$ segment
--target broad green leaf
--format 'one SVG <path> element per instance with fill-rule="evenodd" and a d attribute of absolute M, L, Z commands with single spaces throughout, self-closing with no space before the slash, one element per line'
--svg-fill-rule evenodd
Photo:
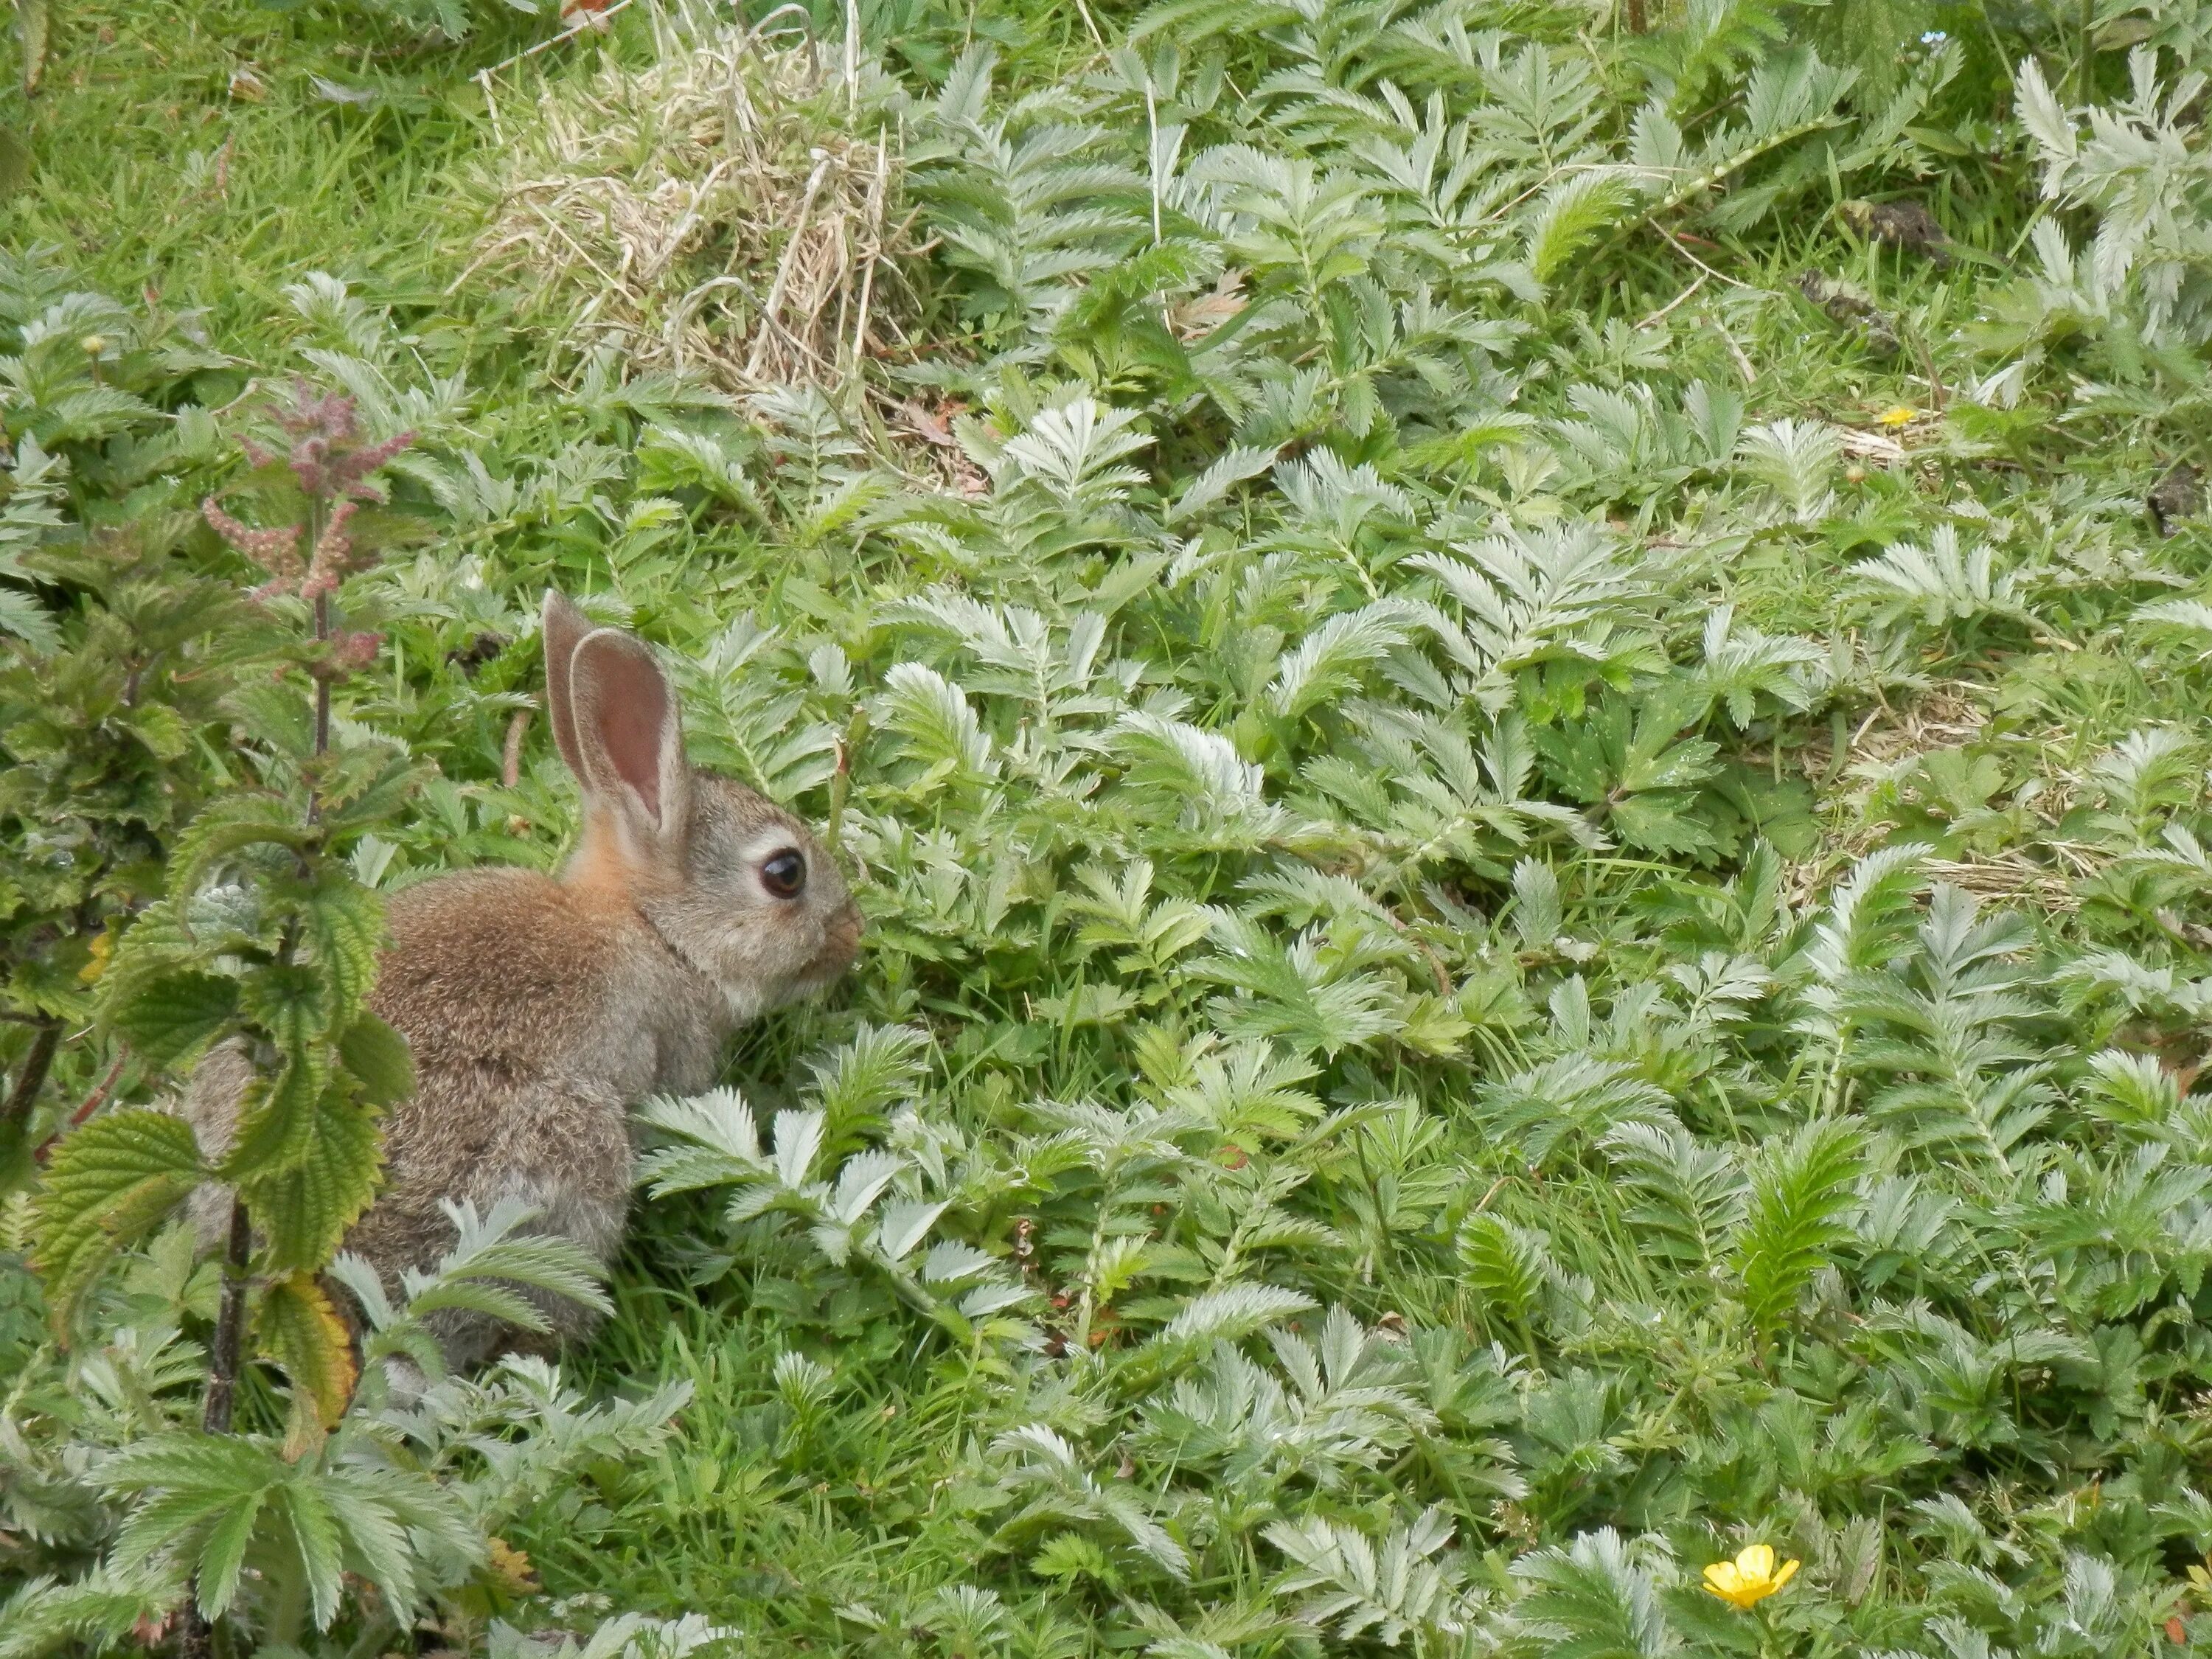
<path fill-rule="evenodd" d="M 185 830 L 170 852 L 167 889 L 172 895 L 188 896 L 197 891 L 228 858 L 248 847 L 270 844 L 297 848 L 314 833 L 303 825 L 299 811 L 276 795 L 246 793 L 225 796 L 209 806 Z"/>
<path fill-rule="evenodd" d="M 378 953 L 385 940 L 382 902 L 374 890 L 362 884 L 340 866 L 326 865 L 319 872 L 315 885 L 301 903 L 313 950 L 313 963 L 331 989 L 331 1019 L 334 1026 L 349 1027 L 364 1008 L 374 978 Z"/>
<path fill-rule="evenodd" d="M 270 1033 L 280 1054 L 296 1054 L 325 1038 L 329 1031 L 332 1015 L 331 987 L 313 968 L 300 963 L 276 963 L 249 969 L 238 982 L 243 1014 Z"/>
<path fill-rule="evenodd" d="M 303 1099 L 286 1094 L 283 1106 L 263 1106 L 270 1144 L 282 1145 L 285 1157 L 245 1170 L 243 1164 L 236 1182 L 256 1224 L 267 1238 L 270 1265 L 281 1270 L 319 1268 L 337 1249 L 346 1231 L 373 1202 L 382 1173 L 380 1132 L 374 1109 L 349 1097 L 349 1091 L 334 1079 Z M 289 1115 L 280 1126 L 279 1111 Z"/>
<path fill-rule="evenodd" d="M 168 1066 L 221 1034 L 237 1012 L 240 989 L 236 981 L 205 972 L 185 971 L 137 982 L 118 979 L 106 1000 L 108 1024 L 149 1066 Z"/>
<path fill-rule="evenodd" d="M 76 1304 L 111 1256 L 161 1223 L 205 1176 L 192 1130 L 182 1119 L 146 1109 L 108 1112 L 67 1134 L 56 1149 L 34 1206 L 34 1259 L 46 1279 L 51 1317 L 58 1332 L 65 1331 Z"/>
<path fill-rule="evenodd" d="M 390 1107 L 411 1096 L 416 1085 L 412 1054 L 405 1038 L 376 1015 L 364 1012 L 348 1027 L 338 1042 L 339 1056 L 347 1072 L 360 1084 L 363 1098 L 376 1107 Z"/>

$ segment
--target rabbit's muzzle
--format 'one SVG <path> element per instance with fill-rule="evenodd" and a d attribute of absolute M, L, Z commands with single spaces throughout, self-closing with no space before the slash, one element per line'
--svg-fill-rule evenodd
<path fill-rule="evenodd" d="M 842 975 L 856 960 L 864 927 L 862 917 L 857 905 L 848 899 L 825 925 L 823 949 L 816 962 L 814 977 L 823 985 Z"/>

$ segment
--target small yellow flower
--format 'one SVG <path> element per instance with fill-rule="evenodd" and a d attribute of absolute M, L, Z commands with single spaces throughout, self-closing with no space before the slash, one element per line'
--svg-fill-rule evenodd
<path fill-rule="evenodd" d="M 488 1565 L 493 1576 L 503 1588 L 517 1595 L 532 1594 L 542 1588 L 535 1569 L 526 1553 L 510 1547 L 504 1540 L 495 1536 L 488 1539 Z"/>
<path fill-rule="evenodd" d="M 106 968 L 112 949 L 112 935 L 104 932 L 93 939 L 88 946 L 89 961 L 78 971 L 79 982 L 88 985 L 97 981 Z"/>
<path fill-rule="evenodd" d="M 88 356 L 98 357 L 106 352 L 108 343 L 104 336 L 95 333 L 88 333 L 79 340 L 80 349 Z"/>
<path fill-rule="evenodd" d="M 1881 425 L 1892 428 L 1903 427 L 1917 418 L 1917 411 L 1909 407 L 1899 405 L 1892 407 L 1883 411 L 1877 418 Z"/>
<path fill-rule="evenodd" d="M 1793 1559 L 1777 1567 L 1775 1550 L 1766 1544 L 1747 1547 L 1734 1560 L 1712 1563 L 1704 1569 L 1705 1586 L 1709 1592 L 1739 1608 L 1746 1609 L 1780 1589 L 1797 1571 L 1801 1563 Z"/>

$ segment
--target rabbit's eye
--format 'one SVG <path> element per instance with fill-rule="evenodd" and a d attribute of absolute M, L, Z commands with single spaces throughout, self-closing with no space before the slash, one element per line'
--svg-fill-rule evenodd
<path fill-rule="evenodd" d="M 786 899 L 794 898 L 803 891 L 806 883 L 807 867 L 803 855 L 795 848 L 784 848 L 769 856 L 760 866 L 760 878 L 764 889 L 773 896 Z"/>

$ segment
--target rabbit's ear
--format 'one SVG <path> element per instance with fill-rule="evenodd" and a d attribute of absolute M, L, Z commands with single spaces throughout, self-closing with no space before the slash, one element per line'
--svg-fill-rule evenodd
<path fill-rule="evenodd" d="M 557 590 L 549 589 L 544 600 L 542 629 L 546 682 L 546 705 L 558 752 L 573 774 L 585 781 L 571 696 L 571 669 L 575 647 L 593 626 L 581 611 Z"/>
<path fill-rule="evenodd" d="M 588 633 L 577 643 L 570 659 L 569 687 L 579 773 L 586 789 L 587 806 L 610 809 L 616 821 L 629 861 L 639 864 L 657 861 L 678 848 L 688 825 L 690 783 L 676 696 L 652 653 L 641 641 L 617 629 L 602 628 Z"/>

